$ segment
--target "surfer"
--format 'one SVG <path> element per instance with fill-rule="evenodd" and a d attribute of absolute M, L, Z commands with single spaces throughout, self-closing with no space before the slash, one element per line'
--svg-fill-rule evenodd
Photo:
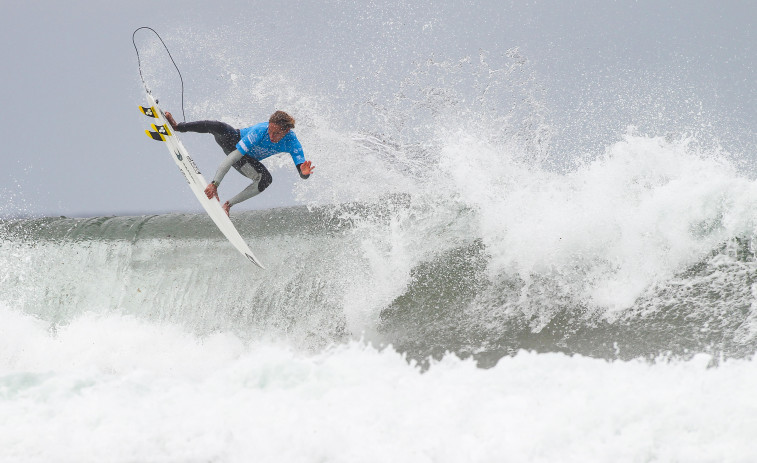
<path fill-rule="evenodd" d="M 265 190 L 272 182 L 272 175 L 260 161 L 277 153 L 289 153 L 301 178 L 307 179 L 315 168 L 310 161 L 305 160 L 302 147 L 294 132 L 295 120 L 284 111 L 275 111 L 267 121 L 242 129 L 236 129 L 225 123 L 218 121 L 201 121 L 177 123 L 168 111 L 164 114 L 175 131 L 183 132 L 211 133 L 227 157 L 220 165 L 213 180 L 205 189 L 205 193 L 209 199 L 214 197 L 218 199 L 217 189 L 229 169 L 233 167 L 244 176 L 252 180 L 251 184 L 234 197 L 224 203 L 222 207 L 228 215 L 232 206 L 255 196 Z"/>

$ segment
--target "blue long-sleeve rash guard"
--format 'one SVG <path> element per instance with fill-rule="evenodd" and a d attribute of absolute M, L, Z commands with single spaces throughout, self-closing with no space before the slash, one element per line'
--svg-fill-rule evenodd
<path fill-rule="evenodd" d="M 275 154 L 285 152 L 290 154 L 295 165 L 297 166 L 305 162 L 305 159 L 302 147 L 294 132 L 290 130 L 278 143 L 273 143 L 270 138 L 268 131 L 269 122 L 264 122 L 240 130 L 241 139 L 236 146 L 236 149 L 245 156 L 249 156 L 260 161 Z"/>

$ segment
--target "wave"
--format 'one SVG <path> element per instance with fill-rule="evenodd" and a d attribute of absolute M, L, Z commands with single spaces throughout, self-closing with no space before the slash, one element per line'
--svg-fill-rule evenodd
<path fill-rule="evenodd" d="M 438 171 L 418 181 L 419 193 L 397 192 L 370 201 L 246 212 L 233 216 L 240 231 L 270 270 L 262 272 L 250 267 L 222 238 L 206 216 L 189 214 L 83 219 L 52 218 L 4 221 L 0 230 L 3 251 L 0 302 L 60 326 L 85 313 L 118 313 L 174 322 L 203 335 L 226 330 L 246 339 L 278 339 L 310 351 L 361 337 L 378 344 L 391 344 L 414 359 L 440 358 L 447 351 L 476 358 L 485 367 L 523 348 L 539 351 L 575 353 L 604 358 L 679 356 L 688 358 L 700 352 L 737 357 L 751 356 L 756 346 L 754 229 L 757 186 L 739 174 L 724 155 L 698 152 L 685 140 L 673 141 L 629 133 L 599 158 L 562 175 L 514 160 L 496 163 L 504 154 L 486 147 L 472 148 L 469 141 L 448 143 L 441 157 L 456 157 L 456 169 Z M 477 182 L 470 182 L 465 170 L 477 171 Z"/>
<path fill-rule="evenodd" d="M 256 118 L 249 112 L 256 107 L 297 108 L 299 137 L 318 158 L 318 174 L 294 187 L 295 198 L 307 206 L 235 213 L 232 219 L 268 271 L 252 269 L 226 242 L 203 213 L 80 219 L 56 218 L 5 220 L 0 225 L 0 303 L 60 327 L 87 313 L 128 315 L 173 322 L 201 335 L 229 331 L 243 339 L 276 339 L 310 352 L 361 337 L 378 345 L 391 344 L 414 359 L 440 358 L 447 350 L 489 366 L 522 348 L 612 358 L 692 356 L 699 352 L 740 357 L 753 354 L 756 340 L 754 239 L 757 229 L 757 184 L 743 173 L 737 157 L 722 150 L 715 137 L 640 132 L 631 126 L 599 154 L 574 152 L 555 143 L 541 87 L 526 58 L 515 47 L 498 57 L 482 52 L 477 58 L 417 60 L 407 77 L 392 83 L 395 92 L 366 91 L 364 99 L 337 103 L 346 94 L 323 94 L 281 73 L 239 69 L 237 60 L 211 63 L 231 82 L 224 96 L 212 94 L 190 109 L 237 124 Z M 274 170 L 290 161 L 270 158 L 269 167 Z"/>
<path fill-rule="evenodd" d="M 475 362 L 448 355 L 423 371 L 391 348 L 381 350 L 353 341 L 308 356 L 280 343 L 246 342 L 226 332 L 197 337 L 170 323 L 150 323 L 130 315 L 86 315 L 61 328 L 51 337 L 46 323 L 0 308 L 0 402 L 4 406 L 0 429 L 0 453 L 9 461 L 144 461 L 309 460 L 315 455 L 324 460 L 415 461 L 419 453 L 432 460 L 491 461 L 505 455 L 528 462 L 535 454 L 546 460 L 577 461 L 602 460 L 622 454 L 627 461 L 642 459 L 652 454 L 681 459 L 690 458 L 693 444 L 701 461 L 746 461 L 753 455 L 752 427 L 733 424 L 751 422 L 753 413 L 744 401 L 757 384 L 753 360 L 727 360 L 717 368 L 709 368 L 712 359 L 700 354 L 689 361 L 651 364 L 643 361 L 610 362 L 579 356 L 519 352 L 487 370 L 476 369 Z M 554 439 L 568 429 L 580 435 L 581 439 Z M 719 400 L 712 401 L 713 391 L 718 391 Z"/>

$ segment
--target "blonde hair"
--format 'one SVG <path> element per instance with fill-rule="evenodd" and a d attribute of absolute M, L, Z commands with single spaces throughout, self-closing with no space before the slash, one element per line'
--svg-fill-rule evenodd
<path fill-rule="evenodd" d="M 287 129 L 291 129 L 295 127 L 295 119 L 285 112 L 283 111 L 275 111 L 269 119 L 269 123 L 273 123 Z"/>

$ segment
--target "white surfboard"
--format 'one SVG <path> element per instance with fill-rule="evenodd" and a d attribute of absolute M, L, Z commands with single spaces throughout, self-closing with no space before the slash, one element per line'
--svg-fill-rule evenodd
<path fill-rule="evenodd" d="M 191 158 L 169 123 L 154 97 L 147 92 L 149 107 L 140 107 L 141 111 L 155 121 L 152 131 L 146 130 L 147 135 L 156 140 L 165 142 L 170 154 L 187 181 L 192 191 L 205 210 L 220 230 L 234 247 L 252 262 L 264 270 L 265 268 L 252 252 L 231 221 L 229 217 L 222 208 L 220 202 L 214 198 L 209 200 L 204 192 L 208 184 Z"/>

